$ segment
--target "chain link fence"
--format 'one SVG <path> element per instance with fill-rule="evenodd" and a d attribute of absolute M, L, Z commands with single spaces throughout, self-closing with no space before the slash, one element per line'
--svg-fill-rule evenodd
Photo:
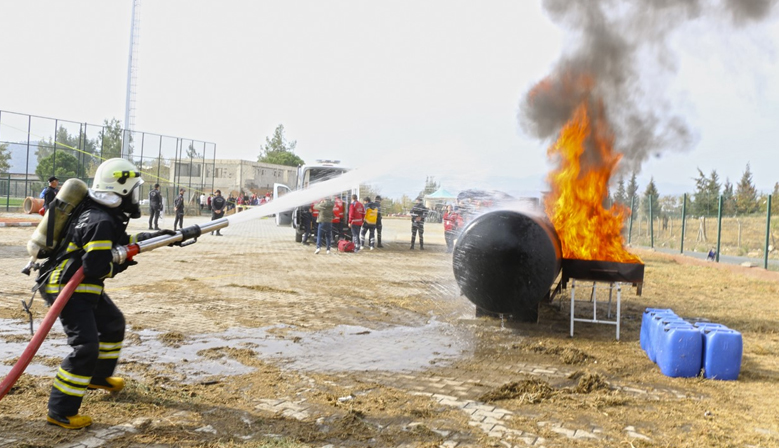
<path fill-rule="evenodd" d="M 102 161 L 116 157 L 129 159 L 142 171 L 145 182 L 142 186 L 141 197 L 145 199 L 155 183 L 159 183 L 165 207 L 169 211 L 180 187 L 186 189 L 187 213 L 202 213 L 199 204 L 200 194 L 211 194 L 215 171 L 216 145 L 210 142 L 122 129 L 118 121 L 112 120 L 99 125 L 11 112 L 0 110 L 0 195 L 0 211 L 24 211 L 25 203 L 37 198 L 48 183 L 46 179 L 55 174 L 61 183 L 70 178 L 78 178 L 90 185 L 97 168 Z"/>
<path fill-rule="evenodd" d="M 625 239 L 628 244 L 647 247 L 679 253 L 701 253 L 711 257 L 713 261 L 720 261 L 720 257 L 730 257 L 734 260 L 741 259 L 772 270 L 779 270 L 779 252 L 777 245 L 779 234 L 779 221 L 772 219 L 772 207 L 776 212 L 776 199 L 769 195 L 765 197 L 759 207 L 762 211 L 747 214 L 735 212 L 728 214 L 723 213 L 722 200 L 721 195 L 719 209 L 708 214 L 696 215 L 691 213 L 691 198 L 687 195 L 678 198 L 677 205 L 667 210 L 651 210 L 651 207 L 639 206 L 639 198 L 632 199 L 633 211 L 625 225 Z"/>

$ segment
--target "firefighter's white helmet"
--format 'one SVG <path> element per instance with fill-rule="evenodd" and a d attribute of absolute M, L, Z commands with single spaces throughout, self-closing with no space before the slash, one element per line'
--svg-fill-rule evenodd
<path fill-rule="evenodd" d="M 130 194 L 138 195 L 138 187 L 144 182 L 141 178 L 141 174 L 133 163 L 125 159 L 119 158 L 113 158 L 103 162 L 96 170 L 92 190 L 96 192 L 109 192 L 117 194 L 124 197 Z"/>

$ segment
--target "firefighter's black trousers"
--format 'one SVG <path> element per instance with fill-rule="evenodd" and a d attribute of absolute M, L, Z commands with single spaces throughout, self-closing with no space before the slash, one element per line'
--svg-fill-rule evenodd
<path fill-rule="evenodd" d="M 412 249 L 414 247 L 417 233 L 419 234 L 419 239 L 420 247 L 423 248 L 424 246 L 423 241 L 424 227 L 424 223 L 412 223 L 412 227 L 411 231 L 412 231 L 411 245 Z"/>
<path fill-rule="evenodd" d="M 124 316 L 106 294 L 82 293 L 74 293 L 60 314 L 60 319 L 69 344 L 74 350 L 63 359 L 53 384 L 48 405 L 49 412 L 62 416 L 77 415 L 89 383 L 106 384 L 105 379 L 113 374 L 124 338 L 125 324 Z"/>

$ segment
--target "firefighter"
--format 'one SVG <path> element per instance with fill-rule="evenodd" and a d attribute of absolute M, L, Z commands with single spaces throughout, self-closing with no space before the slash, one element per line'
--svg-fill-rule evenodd
<path fill-rule="evenodd" d="M 184 197 L 185 189 L 181 187 L 179 191 L 179 195 L 174 201 L 174 211 L 175 215 L 173 229 L 176 230 L 178 224 L 179 228 L 183 229 L 183 220 L 185 212 L 185 201 Z"/>
<path fill-rule="evenodd" d="M 310 245 L 308 240 L 311 235 L 312 214 L 310 210 L 311 206 L 301 206 L 298 210 L 300 218 L 300 224 L 303 233 L 301 241 L 303 245 Z"/>
<path fill-rule="evenodd" d="M 175 232 L 168 230 L 131 236 L 125 232 L 130 218 L 140 218 L 139 187 L 143 182 L 137 169 L 132 163 L 124 159 L 108 159 L 99 166 L 95 174 L 94 183 L 67 229 L 59 250 L 51 257 L 53 268 L 39 278 L 43 298 L 51 304 L 79 267 L 83 267 L 84 277 L 61 312 L 59 318 L 72 352 L 64 358 L 56 374 L 49 397 L 47 422 L 68 429 L 78 429 L 91 425 L 91 417 L 78 414 L 86 389 L 101 389 L 117 393 L 125 387 L 124 378 L 113 376 L 123 342 L 125 329 L 124 316 L 104 291 L 104 279 L 116 276 L 134 262 L 126 261 L 120 264 L 113 261 L 112 248 Z"/>
<path fill-rule="evenodd" d="M 160 230 L 158 223 L 160 215 L 163 209 L 163 203 L 161 194 L 159 190 L 160 186 L 158 183 L 155 183 L 154 188 L 150 190 L 149 195 L 150 214 L 149 221 L 149 230 Z"/>
<path fill-rule="evenodd" d="M 419 242 L 420 250 L 424 250 L 423 237 L 425 220 L 428 210 L 428 208 L 423 205 L 422 198 L 417 198 L 415 204 L 410 211 L 412 223 L 412 236 L 410 249 L 413 250 L 415 246 L 415 241 L 417 233 L 419 233 Z"/>

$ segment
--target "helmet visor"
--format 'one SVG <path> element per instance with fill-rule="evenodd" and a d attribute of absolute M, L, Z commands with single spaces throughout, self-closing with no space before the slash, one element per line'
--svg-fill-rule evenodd
<path fill-rule="evenodd" d="M 138 187 L 144 183 L 143 179 L 138 178 L 138 181 L 133 187 L 130 193 L 132 199 L 131 199 L 133 204 L 139 204 L 140 198 L 140 188 Z"/>

